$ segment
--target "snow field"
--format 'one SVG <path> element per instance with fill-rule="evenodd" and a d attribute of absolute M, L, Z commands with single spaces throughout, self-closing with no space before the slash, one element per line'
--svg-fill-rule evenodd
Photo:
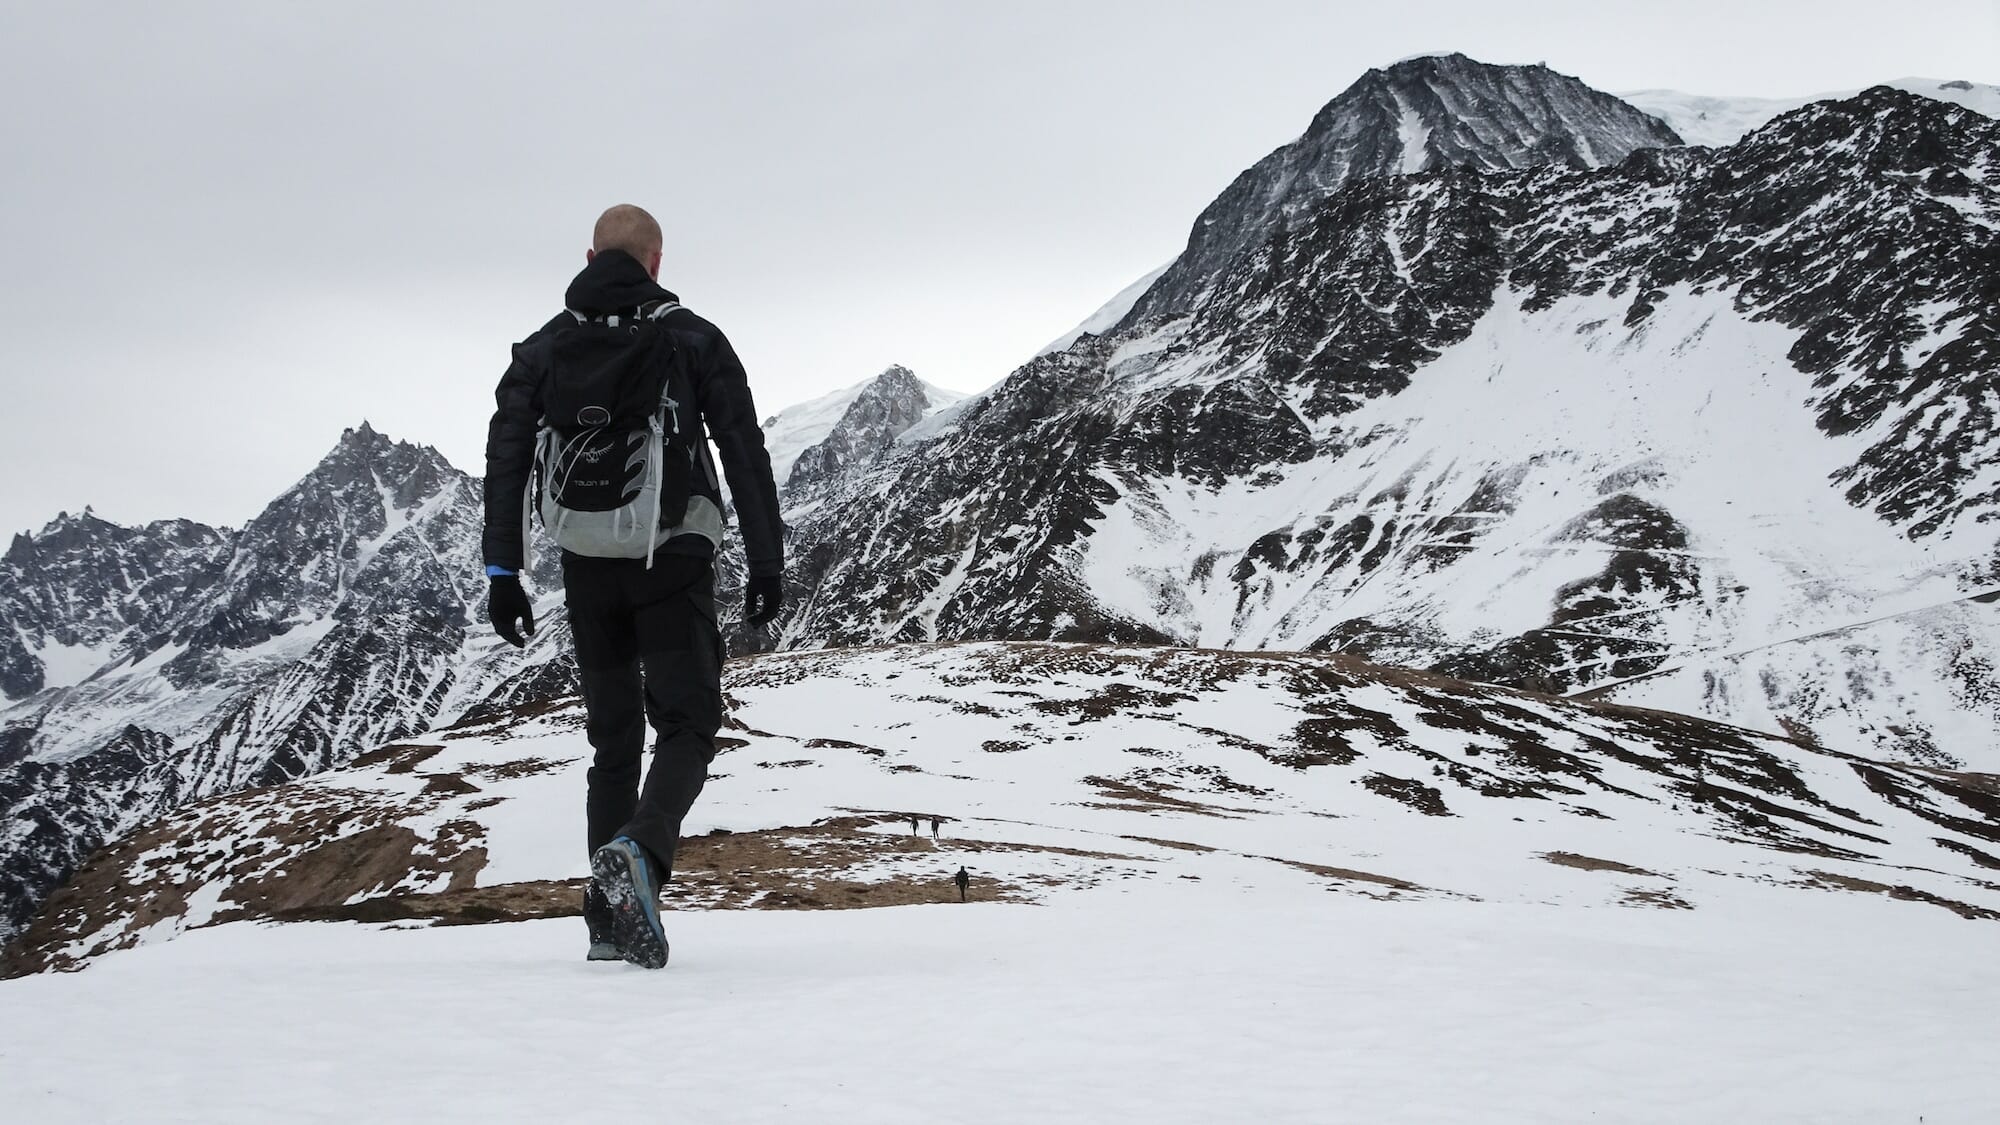
<path fill-rule="evenodd" d="M 1744 901 L 1705 911 L 1579 910 L 1448 902 L 1383 903 L 1324 893 L 1251 894 L 1186 883 L 1133 889 L 1055 906 L 950 905 L 835 912 L 713 912 L 670 915 L 675 960 L 661 973 L 582 962 L 583 934 L 574 920 L 414 931 L 341 924 L 230 925 L 105 958 L 87 972 L 0 982 L 0 1099 L 10 1120 L 43 1122 L 611 1120 L 953 1122 L 1439 1122 L 1986 1122 L 2000 1112 L 1989 1066 L 2000 1043 L 1989 1009 L 2000 979 L 1986 928 L 1938 913 L 1883 912 L 1846 898 Z"/>
<path fill-rule="evenodd" d="M 729 685 L 746 745 L 722 752 L 684 830 L 687 835 L 805 825 L 851 812 L 946 817 L 931 873 L 915 858 L 887 858 L 880 879 L 944 878 L 962 862 L 981 875 L 1063 872 L 1088 884 L 1116 878 L 1217 881 L 1248 890 L 1289 893 L 1327 883 L 1291 864 L 1325 865 L 1413 883 L 1436 894 L 1510 902 L 1608 905 L 1634 890 L 1669 892 L 1699 907 L 1738 884 L 1796 883 L 1805 869 L 1825 870 L 1995 906 L 1959 873 L 1973 872 L 1964 856 L 1933 843 L 1937 826 L 1876 799 L 1843 761 L 1804 753 L 1785 759 L 1818 798 L 1873 819 L 1852 826 L 1890 842 L 1879 846 L 1824 832 L 1815 838 L 1880 856 L 1890 867 L 1778 851 L 1741 842 L 1738 833 L 1668 790 L 1666 778 L 1594 752 L 1582 732 L 1651 756 L 1659 753 L 1615 728 L 1513 696 L 1508 704 L 1549 719 L 1549 747 L 1593 764 L 1598 782 L 1564 777 L 1580 794 L 1551 800 L 1484 796 L 1436 773 L 1443 762 L 1494 770 L 1508 735 L 1441 728 L 1424 722 L 1425 697 L 1375 682 L 1355 682 L 1339 694 L 1350 713 L 1382 715 L 1402 735 L 1396 742 L 1352 732 L 1365 757 L 1351 766 L 1286 767 L 1216 735 L 1284 748 L 1296 724 L 1313 716 L 1277 675 L 1250 670 L 1174 699 L 1140 696 L 1111 714 L 1085 721 L 1065 709 L 1117 688 L 1158 693 L 1213 659 L 1192 653 L 1160 668 L 1043 670 L 1014 680 L 982 678 L 980 660 L 1009 646 L 903 647 L 765 658 Z M 553 772 L 482 784 L 477 814 L 489 858 L 479 885 L 583 876 L 580 812 L 585 769 L 578 715 L 562 710 L 493 740 L 474 729 L 411 774 L 366 781 L 414 795 L 426 774 L 531 757 L 559 764 Z M 1375 773 L 1434 785 L 1452 816 L 1422 816 L 1362 784 Z M 960 852 L 957 840 L 1110 852 L 1124 861 L 1071 863 L 1041 853 Z M 1190 809 L 1128 805 L 1106 794 L 1095 779 L 1144 780 Z M 1644 876 L 1574 870 L 1540 859 L 1547 852 L 1580 853 L 1656 873 Z M 467 814 L 448 804 L 428 819 L 441 823 Z M 1886 910 L 1936 911 L 1923 903 L 1882 903 Z M 879 830 L 901 836 L 908 823 L 894 820 Z M 354 777 L 331 774 L 325 784 L 355 785 Z M 1022 692 L 1049 709 L 1023 707 Z M 1083 650 L 1036 646 L 1055 655 Z"/>
<path fill-rule="evenodd" d="M 1842 99 L 1860 93 L 1859 89 L 1799 97 L 1780 98 L 1707 96 L 1658 89 L 1627 92 L 1617 96 L 1664 121 L 1690 144 L 1716 147 L 1729 145 L 1782 114 L 1816 101 Z M 1989 117 L 2000 117 L 2000 86 L 1962 81 L 1952 84 L 1934 79 L 1911 77 L 1881 83 L 1909 92 L 1960 105 Z"/>

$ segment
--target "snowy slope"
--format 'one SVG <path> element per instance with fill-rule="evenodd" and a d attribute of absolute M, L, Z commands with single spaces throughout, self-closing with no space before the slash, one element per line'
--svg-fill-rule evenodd
<path fill-rule="evenodd" d="M 1592 1120 L 1978 1121 L 1991 1106 L 1990 937 L 2000 899 L 1987 867 L 2000 819 L 1994 779 L 1877 763 L 1681 717 L 1562 701 L 1368 667 L 1343 657 L 981 643 L 763 656 L 731 665 L 729 737 L 691 822 L 669 901 L 673 963 L 659 975 L 581 961 L 579 803 L 587 757 L 575 704 L 533 709 L 379 749 L 342 771 L 198 805 L 102 854 L 50 907 L 29 948 L 41 959 L 92 955 L 85 971 L 0 981 L 0 1099 L 36 1121 L 323 1119 L 485 1120 L 659 1104 L 703 1120 Z M 971 904 L 960 906 L 948 879 L 962 865 L 973 873 Z M 944 818 L 940 837 L 909 833 L 909 816 Z"/>
<path fill-rule="evenodd" d="M 1168 263 L 1150 271 L 1120 291 L 1075 327 L 1037 351 L 1037 356 L 1065 350 L 1085 334 L 1097 335 L 1109 331 L 1122 321 L 1148 289 L 1172 266 Z"/>
<path fill-rule="evenodd" d="M 836 912 L 713 912 L 675 915 L 673 963 L 659 974 L 582 962 L 573 920 L 409 930 L 351 923 L 275 926 L 238 923 L 108 958 L 88 972 L 0 982 L 0 1099 L 19 1120 L 51 1125 L 109 1122 L 263 1122 L 648 1120 L 662 1113 L 697 1122 L 867 1121 L 884 1125 L 1033 1122 L 1570 1123 L 1813 1122 L 1817 1125 L 1978 1125 L 1993 1118 L 1991 997 L 2000 987 L 1989 927 L 1872 900 L 1800 895 L 1773 902 L 1748 887 L 1691 912 L 1400 902 L 1182 881 L 1049 906 L 979 904 Z"/>
<path fill-rule="evenodd" d="M 728 739 L 686 833 L 674 900 L 690 907 L 862 906 L 936 900 L 960 862 L 977 871 L 985 899 L 1055 900 L 1121 882 L 1223 881 L 1292 893 L 1315 888 L 1396 899 L 1699 907 L 1759 884 L 1775 896 L 1903 887 L 1896 907 L 2000 919 L 2000 889 L 1987 876 L 2000 809 L 1991 778 L 1884 764 L 1678 716 L 1573 703 L 1367 666 L 1345 657 L 1025 644 L 971 644 L 765 655 L 730 665 Z M 50 904 L 17 951 L 22 968 L 58 965 L 233 918 L 535 917 L 576 912 L 578 801 L 588 763 L 579 706 L 503 714 L 369 753 L 347 768 L 190 807 L 103 851 Z M 943 818 L 943 840 L 911 834 L 908 817 Z"/>
<path fill-rule="evenodd" d="M 1601 297 L 1570 298 L 1531 314 L 1506 297 L 1404 391 L 1341 418 L 1345 430 L 1369 437 L 1296 466 L 1278 480 L 1238 479 L 1215 489 L 1173 478 L 1131 486 L 1107 508 L 1083 548 L 1081 576 L 1103 605 L 1191 644 L 1283 649 L 1322 647 L 1331 628 L 1365 636 L 1376 660 L 1430 664 L 1440 651 L 1480 652 L 1492 637 L 1534 636 L 1566 647 L 1537 673 L 1549 690 L 1574 690 L 1673 664 L 1685 671 L 1606 689 L 1630 703 L 1717 714 L 1762 730 L 1805 729 L 1828 744 L 1983 762 L 2000 719 L 1957 668 L 1965 652 L 2000 649 L 2000 614 L 1968 597 L 2000 587 L 1975 577 L 1996 548 L 1990 528 L 1915 541 L 1847 500 L 1828 483 L 1866 451 L 1864 434 L 1827 438 L 1798 406 L 1801 387 L 1786 358 L 1797 337 L 1737 312 L 1728 294 L 1667 293 L 1640 330 L 1617 329 L 1626 303 Z M 1287 556 L 1326 533 L 1360 535 L 1351 550 L 1296 569 Z M 1277 547 L 1247 552 L 1242 568 L 1199 565 L 1268 536 Z M 1897 727 L 1928 724 L 1926 741 L 1901 747 Z M 1626 567 L 1607 597 L 1600 575 Z"/>
<path fill-rule="evenodd" d="M 1689 144 L 1712 146 L 1729 145 L 1780 115 L 1816 101 L 1847 99 L 1861 92 L 1852 90 L 1798 97 L 1771 98 L 1706 96 L 1659 89 L 1625 92 L 1617 96 L 1667 123 Z M 1907 77 L 1882 84 L 1974 110 L 1986 116 L 2000 118 L 2000 85 Z"/>

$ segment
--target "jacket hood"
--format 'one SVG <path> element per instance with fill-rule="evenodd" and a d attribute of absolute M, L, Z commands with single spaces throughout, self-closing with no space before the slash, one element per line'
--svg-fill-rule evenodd
<path fill-rule="evenodd" d="M 650 301 L 678 299 L 672 293 L 656 283 L 638 261 L 622 250 L 607 250 L 597 254 L 572 281 L 565 294 L 565 307 L 591 317 L 631 309 Z"/>

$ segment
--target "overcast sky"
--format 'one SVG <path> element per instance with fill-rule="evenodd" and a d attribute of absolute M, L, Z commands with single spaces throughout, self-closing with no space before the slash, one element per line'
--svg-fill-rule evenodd
<path fill-rule="evenodd" d="M 1985 2 L 1364 3 L 1135 3 L 330 4 L 29 4 L 0 6 L 0 184 L 0 360 L 9 433 L 0 450 L 0 531 L 31 528 L 84 504 L 121 523 L 178 515 L 238 525 L 312 466 L 345 428 L 365 418 L 389 435 L 433 445 L 474 473 L 507 346 L 556 312 L 601 207 L 624 200 L 652 208 L 668 231 L 662 281 L 732 336 L 765 413 L 902 363 L 934 383 L 970 391 L 992 384 L 1133 279 L 1178 253 L 1194 215 L 1242 169 L 1302 130 L 1315 110 L 1369 68 L 1438 49 L 1497 63 L 1543 62 L 1601 88 L 1776 96 L 1845 89 L 1903 76 L 2000 81 L 2000 4 Z"/>

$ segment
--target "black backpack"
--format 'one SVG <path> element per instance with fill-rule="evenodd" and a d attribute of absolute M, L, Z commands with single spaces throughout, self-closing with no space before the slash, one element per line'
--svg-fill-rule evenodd
<path fill-rule="evenodd" d="M 565 551 L 595 557 L 651 559 L 654 550 L 672 534 L 685 515 L 701 430 L 690 390 L 664 320 L 680 306 L 664 300 L 635 310 L 636 315 L 576 316 L 577 323 L 556 328 L 548 338 L 543 386 L 543 418 L 536 445 L 535 492 L 544 527 Z"/>

